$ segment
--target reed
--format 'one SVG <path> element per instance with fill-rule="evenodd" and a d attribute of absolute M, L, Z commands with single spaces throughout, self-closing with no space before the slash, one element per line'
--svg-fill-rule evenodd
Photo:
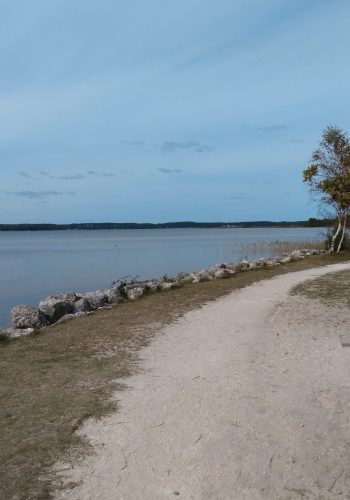
<path fill-rule="evenodd" d="M 259 241 L 251 243 L 245 243 L 240 245 L 239 250 L 241 257 L 256 258 L 263 257 L 276 256 L 285 253 L 290 253 L 294 250 L 303 249 L 318 249 L 320 250 L 325 248 L 324 242 L 317 239 L 307 241 L 303 240 L 283 241 L 276 240 L 272 242 L 264 241 Z"/>

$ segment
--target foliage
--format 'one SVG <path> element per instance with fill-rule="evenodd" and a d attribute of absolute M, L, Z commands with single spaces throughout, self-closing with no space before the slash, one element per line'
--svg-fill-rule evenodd
<path fill-rule="evenodd" d="M 341 249 L 343 240 L 345 236 L 347 217 L 350 207 L 350 140 L 346 132 L 339 128 L 331 125 L 324 130 L 319 146 L 312 154 L 311 165 L 303 171 L 303 181 L 309 185 L 312 193 L 320 197 L 321 203 L 331 207 L 336 213 L 338 221 L 338 226 L 331 237 L 330 251 L 333 252 L 337 247 L 337 253 Z M 337 245 L 336 242 L 339 236 L 341 236 Z"/>
<path fill-rule="evenodd" d="M 336 230 L 337 229 L 333 227 L 328 229 L 328 231 L 326 235 L 325 242 L 324 240 L 325 249 L 329 251 L 331 248 L 333 240 L 334 240 L 334 245 L 337 249 L 340 245 L 340 251 L 345 251 L 350 250 L 350 240 L 349 236 L 345 233 L 343 238 L 342 240 L 342 235 L 340 232 L 336 235 L 335 236 Z"/>
<path fill-rule="evenodd" d="M 1 331 L 0 332 L 0 344 L 4 344 L 8 342 L 9 342 L 10 338 L 8 334 L 8 333 Z"/>

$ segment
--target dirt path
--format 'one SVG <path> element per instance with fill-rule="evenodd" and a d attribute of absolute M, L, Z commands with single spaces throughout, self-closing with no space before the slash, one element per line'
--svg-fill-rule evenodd
<path fill-rule="evenodd" d="M 120 394 L 121 411 L 101 421 L 88 421 L 81 431 L 94 445 L 96 453 L 65 473 L 67 481 L 77 481 L 78 487 L 58 492 L 56 499 L 83 500 L 154 500 L 171 498 L 227 500 L 290 499 L 350 499 L 350 348 L 340 348 L 338 335 L 349 327 L 349 312 L 326 307 L 318 302 L 288 295 L 290 288 L 301 281 L 330 272 L 350 268 L 350 264 L 338 264 L 331 266 L 287 274 L 248 287 L 185 315 L 178 323 L 166 328 L 143 352 L 143 372 L 127 380 L 130 389 Z"/>

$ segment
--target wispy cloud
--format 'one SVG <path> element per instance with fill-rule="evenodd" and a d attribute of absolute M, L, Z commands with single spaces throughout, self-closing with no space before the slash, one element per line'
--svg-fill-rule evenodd
<path fill-rule="evenodd" d="M 107 177 L 114 177 L 115 175 L 116 174 L 105 172 L 100 172 L 92 170 L 89 170 L 86 174 L 82 174 L 76 173 L 78 174 L 61 175 L 63 176 L 57 175 L 53 175 L 46 171 L 41 171 L 40 173 L 42 176 L 52 180 L 66 180 L 64 181 L 81 180 L 87 178 L 88 176 Z"/>
<path fill-rule="evenodd" d="M 61 176 L 57 177 L 57 179 L 66 180 L 76 180 L 83 179 L 87 176 L 80 174 L 72 174 L 74 175 Z"/>
<path fill-rule="evenodd" d="M 157 170 L 163 173 L 167 174 L 178 173 L 182 173 L 182 170 L 180 169 L 161 168 L 158 168 Z"/>
<path fill-rule="evenodd" d="M 75 193 L 70 191 L 68 192 L 62 192 L 49 190 L 37 191 L 23 190 L 25 191 L 20 191 L 6 192 L 6 194 L 15 196 L 24 197 L 24 198 L 40 200 L 44 199 L 48 197 L 54 196 L 75 195 Z"/>
<path fill-rule="evenodd" d="M 193 151 L 197 153 L 211 153 L 214 149 L 213 147 L 195 142 L 164 142 L 159 146 L 161 151 L 165 153 L 181 151 L 182 150 L 188 150 Z"/>
<path fill-rule="evenodd" d="M 211 146 L 204 144 L 192 141 L 178 142 L 180 141 L 166 141 L 158 144 L 154 144 L 148 143 L 142 141 L 138 141 L 122 140 L 122 143 L 128 146 L 137 148 L 142 147 L 154 148 L 164 153 L 171 153 L 184 150 L 191 151 L 197 153 L 209 153 L 216 149 Z"/>
<path fill-rule="evenodd" d="M 53 175 L 46 171 L 41 171 L 40 173 L 41 175 L 50 179 L 57 180 L 78 180 L 83 179 L 87 176 L 86 175 L 82 174 L 72 174 L 68 175 L 58 176 Z"/>
<path fill-rule="evenodd" d="M 115 174 L 106 172 L 100 172 L 92 170 L 87 171 L 88 175 L 96 176 L 101 177 L 115 177 Z"/>
<path fill-rule="evenodd" d="M 19 171 L 18 174 L 23 177 L 29 179 L 33 179 L 33 176 L 32 175 L 28 173 L 23 171 Z"/>
<path fill-rule="evenodd" d="M 274 124 L 270 125 L 262 126 L 257 127 L 258 130 L 262 132 L 276 132 L 286 130 L 288 129 L 288 126 L 285 124 Z"/>

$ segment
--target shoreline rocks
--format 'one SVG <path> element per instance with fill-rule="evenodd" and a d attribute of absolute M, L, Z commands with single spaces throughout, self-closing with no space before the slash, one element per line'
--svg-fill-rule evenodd
<path fill-rule="evenodd" d="M 34 331 L 92 313 L 97 310 L 109 308 L 123 301 L 133 301 L 137 300 L 147 293 L 153 293 L 178 287 L 184 286 L 189 283 L 197 283 L 219 279 L 228 279 L 238 272 L 246 272 L 261 268 L 269 268 L 285 264 L 289 262 L 303 259 L 311 255 L 326 254 L 326 250 L 306 249 L 300 249 L 287 254 L 286 253 L 276 257 L 259 259 L 251 262 L 246 258 L 239 263 L 223 263 L 215 265 L 210 268 L 190 273 L 179 273 L 174 277 L 163 276 L 161 279 L 155 280 L 124 282 L 107 289 L 100 290 L 84 293 L 69 292 L 47 297 L 40 301 L 37 308 L 26 305 L 15 306 L 10 313 L 13 327 L 4 331 L 12 338 L 29 334 Z"/>

